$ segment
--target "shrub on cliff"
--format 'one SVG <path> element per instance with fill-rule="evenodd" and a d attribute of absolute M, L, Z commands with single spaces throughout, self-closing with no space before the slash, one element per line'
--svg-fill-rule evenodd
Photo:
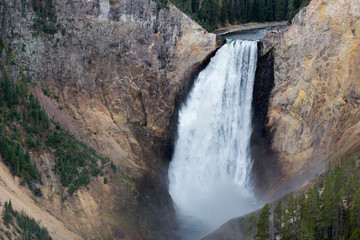
<path fill-rule="evenodd" d="M 42 197 L 42 192 L 36 185 L 42 184 L 42 178 L 35 162 L 30 156 L 30 151 L 53 151 L 56 157 L 55 167 L 52 170 L 59 175 L 62 186 L 68 188 L 68 192 L 71 196 L 78 189 L 90 183 L 90 176 L 98 176 L 106 166 L 116 171 L 115 165 L 107 158 L 99 154 L 93 149 L 77 139 L 71 134 L 60 126 L 57 122 L 50 120 L 44 109 L 40 105 L 39 101 L 35 95 L 28 92 L 27 86 L 29 79 L 24 76 L 17 82 L 9 78 L 5 71 L 2 71 L 2 76 L 0 79 L 0 153 L 4 162 L 9 168 L 11 173 L 16 176 L 22 178 L 22 185 L 26 184 L 33 192 L 35 196 Z"/>
<path fill-rule="evenodd" d="M 54 34 L 58 31 L 57 20 L 56 11 L 53 5 L 52 0 L 32 0 L 32 7 L 35 13 L 36 13 L 36 17 L 34 21 L 33 28 L 39 32 L 40 31 L 41 31 L 48 34 Z"/>

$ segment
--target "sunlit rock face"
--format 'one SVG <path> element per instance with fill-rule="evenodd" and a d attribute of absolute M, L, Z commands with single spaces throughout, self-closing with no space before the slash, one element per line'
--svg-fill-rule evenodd
<path fill-rule="evenodd" d="M 95 195 L 85 190 L 77 195 L 72 203 L 63 208 L 61 201 L 54 195 L 53 213 L 64 221 L 69 228 L 85 237 L 99 236 L 100 233 L 109 238 L 138 239 L 142 237 L 160 239 L 162 238 L 151 234 L 166 234 L 167 226 L 171 229 L 173 222 L 171 201 L 167 191 L 166 177 L 167 163 L 171 150 L 171 123 L 176 111 L 180 97 L 187 90 L 192 78 L 206 59 L 222 44 L 214 34 L 210 34 L 184 14 L 171 5 L 160 10 L 154 1 L 144 0 L 75 0 L 53 1 L 58 19 L 58 31 L 54 34 L 36 33 L 33 27 L 36 17 L 31 4 L 25 4 L 20 0 L 14 0 L 0 6 L 0 11 L 3 16 L 0 21 L 2 39 L 12 48 L 13 57 L 26 74 L 31 75 L 33 82 L 59 98 L 61 104 L 65 107 L 63 113 L 54 114 L 57 121 L 61 121 L 68 111 L 71 115 L 62 122 L 74 134 L 100 152 L 111 158 L 121 169 L 134 178 L 140 195 L 137 199 L 130 199 L 134 204 L 124 203 L 118 196 L 128 196 L 126 186 L 120 181 L 103 188 L 95 188 Z M 9 74 L 15 76 L 17 72 L 9 70 Z M 42 95 L 41 90 L 37 90 L 37 96 Z M 92 186 L 98 186 L 92 182 Z"/>
<path fill-rule="evenodd" d="M 291 26 L 274 37 L 274 33 L 269 33 L 264 39 L 265 49 L 275 46 L 274 80 L 275 84 L 271 94 L 268 116 L 268 129 L 272 138 L 271 147 L 278 155 L 282 173 L 282 177 L 278 186 L 287 186 L 291 189 L 304 182 L 302 177 L 312 176 L 325 168 L 328 159 L 336 160 L 359 147 L 360 143 L 360 43 L 360 5 L 358 0 L 343 1 L 331 0 L 313 0 L 307 8 L 300 11 L 293 21 Z"/>
<path fill-rule="evenodd" d="M 197 68 L 218 46 L 215 35 L 208 33 L 188 17 L 173 6 L 159 10 L 155 2 L 146 0 L 130 1 L 125 0 L 112 2 L 92 0 L 88 1 L 56 1 L 55 6 L 64 35 L 59 31 L 54 35 L 30 36 L 32 22 L 22 18 L 20 12 L 12 17 L 22 23 L 15 26 L 14 31 L 25 38 L 22 42 L 25 52 L 21 52 L 22 45 L 19 43 L 19 57 L 36 74 L 35 78 L 45 87 L 53 88 L 66 100 L 77 106 L 79 113 L 86 118 L 86 122 L 97 121 L 96 108 L 103 106 L 108 110 L 114 123 L 118 126 L 122 133 L 122 137 L 118 136 L 118 140 L 134 161 L 141 167 L 146 167 L 141 158 L 141 150 L 130 129 L 134 124 L 142 126 L 151 135 L 161 138 L 168 138 L 169 121 L 174 109 L 176 96 L 187 84 L 192 73 L 196 72 Z M 104 130 L 98 123 L 91 127 L 94 132 Z"/>

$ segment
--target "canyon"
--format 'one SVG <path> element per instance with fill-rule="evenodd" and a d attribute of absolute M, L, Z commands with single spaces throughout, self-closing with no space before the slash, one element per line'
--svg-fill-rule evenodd
<path fill-rule="evenodd" d="M 37 18 L 30 1 L 2 1 L 1 10 L 1 35 L 6 47 L 3 57 L 3 67 L 13 79 L 18 79 L 21 73 L 31 77 L 34 92 L 47 113 L 79 139 L 111 159 L 114 163 L 127 177 L 112 174 L 108 184 L 104 185 L 101 178 L 93 178 L 87 189 L 82 189 L 63 201 L 61 195 L 62 188 L 55 173 L 46 178 L 42 187 L 44 198 L 36 198 L 44 212 L 48 212 L 64 223 L 66 228 L 84 238 L 89 237 L 132 239 L 152 238 L 157 239 L 169 239 L 176 224 L 166 181 L 167 165 L 170 159 L 174 125 L 170 119 L 176 118 L 177 108 L 191 84 L 191 80 L 194 76 L 223 41 L 214 34 L 209 34 L 191 19 L 171 5 L 160 10 L 154 1 L 119 1 L 111 5 L 106 1 L 78 1 L 54 1 L 54 7 L 58 21 L 56 33 L 40 32 L 33 28 Z M 55 157 L 52 152 L 38 152 L 32 160 L 38 163 L 46 162 L 48 166 L 53 166 Z M 47 220 L 34 215 L 35 219 L 43 222 Z M 14 201 L 15 208 L 19 209 L 27 207 L 17 206 Z"/>
<path fill-rule="evenodd" d="M 252 150 L 254 161 L 254 175 L 257 186 L 256 192 L 266 202 L 271 201 L 294 191 L 302 191 L 313 184 L 312 179 L 326 170 L 329 164 L 338 164 L 343 162 L 344 158 L 355 156 L 357 160 L 360 148 L 359 129 L 359 90 L 360 40 L 359 36 L 360 24 L 360 6 L 358 1 L 331 1 L 313 0 L 309 5 L 298 13 L 288 28 L 268 31 L 259 44 L 259 56 L 257 72 L 254 88 Z M 215 239 L 253 239 L 246 234 L 250 214 L 242 217 L 232 219 L 204 238 L 208 240 Z M 286 202 L 287 196 L 281 199 Z"/>
<path fill-rule="evenodd" d="M 113 161 L 123 174 L 109 173 L 109 183 L 105 185 L 101 177 L 92 177 L 89 186 L 80 189 L 63 201 L 61 193 L 62 187 L 55 172 L 44 178 L 43 197 L 36 197 L 25 187 L 19 185 L 20 179 L 11 177 L 6 166 L 1 164 L 0 203 L 12 198 L 15 209 L 23 209 L 31 216 L 45 225 L 54 239 L 70 238 L 159 239 L 176 239 L 177 224 L 171 198 L 168 193 L 167 171 L 176 135 L 178 111 L 200 70 L 204 68 L 217 49 L 225 43 L 225 39 L 208 32 L 171 4 L 164 8 L 159 8 L 156 2 L 145 0 L 130 1 L 74 0 L 54 1 L 57 19 L 56 33 L 39 32 L 33 28 L 37 16 L 30 1 L 3 1 L 0 7 L 1 36 L 7 49 L 2 54 L 1 67 L 14 79 L 19 79 L 21 73 L 32 78 L 31 89 L 47 113 L 79 139 Z M 259 44 L 259 55 L 253 95 L 253 131 L 251 145 L 254 161 L 253 173 L 258 197 L 269 201 L 296 189 L 326 169 L 328 162 L 335 162 L 360 150 L 360 27 L 360 5 L 358 0 L 314 0 L 296 15 L 290 27 L 269 31 Z M 51 151 L 33 153 L 32 161 L 50 166 L 54 166 L 55 156 Z M 238 236 L 239 229 L 234 227 L 236 218 L 214 235 L 216 239 L 226 236 Z M 33 201 L 38 208 L 35 214 Z"/>
<path fill-rule="evenodd" d="M 271 140 L 271 150 L 277 155 L 278 163 L 281 167 L 282 177 L 278 179 L 278 185 L 284 192 L 295 189 L 303 184 L 305 179 L 310 179 L 325 170 L 329 162 L 337 162 L 345 156 L 355 153 L 359 150 L 359 113 L 359 106 L 360 50 L 360 40 L 359 36 L 360 24 L 360 6 L 358 1 L 314 1 L 300 11 L 292 21 L 292 25 L 285 30 L 277 33 L 269 33 L 263 40 L 264 47 L 262 52 L 273 51 L 274 59 L 274 84 L 269 101 L 267 129 Z"/>

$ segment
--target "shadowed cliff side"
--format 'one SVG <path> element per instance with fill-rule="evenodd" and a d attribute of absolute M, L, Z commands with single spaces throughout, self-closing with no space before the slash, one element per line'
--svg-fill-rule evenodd
<path fill-rule="evenodd" d="M 271 137 L 269 128 L 267 128 L 268 120 L 267 113 L 268 111 L 271 92 L 274 86 L 274 49 L 269 50 L 264 54 L 263 52 L 264 46 L 262 42 L 258 42 L 258 58 L 254 86 L 252 108 L 253 109 L 252 124 L 253 131 L 251 137 L 251 145 L 250 143 L 252 157 L 254 161 L 252 172 L 252 179 L 254 183 L 255 194 L 261 198 L 263 194 L 267 189 L 275 187 L 278 179 L 281 175 L 281 169 L 277 162 L 277 155 L 271 150 Z M 271 30 L 275 32 L 279 30 Z"/>

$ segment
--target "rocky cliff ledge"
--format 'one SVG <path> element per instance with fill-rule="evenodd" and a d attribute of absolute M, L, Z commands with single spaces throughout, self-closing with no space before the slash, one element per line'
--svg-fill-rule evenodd
<path fill-rule="evenodd" d="M 321 172 L 326 168 L 329 161 L 340 161 L 347 155 L 359 152 L 360 144 L 360 13 L 360 5 L 358 0 L 341 1 L 337 0 L 312 0 L 308 7 L 300 11 L 293 20 L 292 25 L 283 30 L 269 31 L 260 44 L 258 64 L 254 89 L 254 113 L 253 120 L 254 132 L 252 136 L 252 152 L 255 159 L 254 167 L 258 190 L 258 194 L 268 201 L 296 189 L 308 179 Z M 245 215 L 228 221 L 212 233 L 202 239 L 206 240 L 229 239 L 250 239 L 246 234 L 249 215 Z"/>
<path fill-rule="evenodd" d="M 360 147 L 360 40 L 360 6 L 358 0 L 343 1 L 331 0 L 313 0 L 308 7 L 300 11 L 294 19 L 291 26 L 279 33 L 269 32 L 263 40 L 264 52 L 274 47 L 274 86 L 270 98 L 267 129 L 271 138 L 271 149 L 277 156 L 281 167 L 282 177 L 278 179 L 276 192 L 283 188 L 280 192 L 291 190 L 303 183 L 305 179 L 310 177 L 322 171 L 327 165 L 327 160 L 331 159 L 336 161 Z"/>
<path fill-rule="evenodd" d="M 115 164 L 134 180 L 136 189 L 125 187 L 124 178 L 114 176 L 108 185 L 104 186 L 99 179 L 93 179 L 89 190 L 83 189 L 78 191 L 67 201 L 61 201 L 56 180 L 45 182 L 44 199 L 38 199 L 44 207 L 64 223 L 67 228 L 84 237 L 98 237 L 132 239 L 151 238 L 160 239 L 166 235 L 163 230 L 173 228 L 173 213 L 165 179 L 169 157 L 171 153 L 171 122 L 182 94 L 187 90 L 192 78 L 202 64 L 222 43 L 214 34 L 210 34 L 172 5 L 160 10 L 154 1 L 144 0 L 117 0 L 113 1 L 101 0 L 79 0 L 53 1 L 54 15 L 49 6 L 48 15 L 43 19 L 35 11 L 44 1 L 1 1 L 1 36 L 11 52 L 7 52 L 10 66 L 4 66 L 16 80 L 19 68 L 23 74 L 31 76 L 32 82 L 41 87 L 47 95 L 55 97 L 59 103 L 43 94 L 39 87 L 34 90 L 46 111 L 78 137 L 113 160 Z M 51 154 L 38 157 L 51 163 Z M 49 27 L 52 20 L 54 25 Z"/>

